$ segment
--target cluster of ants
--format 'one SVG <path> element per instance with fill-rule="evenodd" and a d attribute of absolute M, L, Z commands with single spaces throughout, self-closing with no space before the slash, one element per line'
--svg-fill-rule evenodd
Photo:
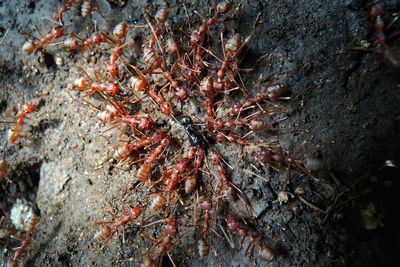
<path fill-rule="evenodd" d="M 146 196 L 142 199 L 134 200 L 128 210 L 123 206 L 119 212 L 107 211 L 112 220 L 95 222 L 97 229 L 95 237 L 105 246 L 120 230 L 125 244 L 125 227 L 134 223 L 140 228 L 140 237 L 153 244 L 148 251 L 125 260 L 134 261 L 141 258 L 146 266 L 156 266 L 167 255 L 174 266 L 172 252 L 183 240 L 192 234 L 191 242 L 200 257 L 208 257 L 212 243 L 211 236 L 216 235 L 227 240 L 231 247 L 235 247 L 234 235 L 240 240 L 240 245 L 247 243 L 246 255 L 265 261 L 275 261 L 278 255 L 252 223 L 235 206 L 239 201 L 251 215 L 251 203 L 241 188 L 230 180 L 230 165 L 219 152 L 216 145 L 231 145 L 251 151 L 250 155 L 263 165 L 277 170 L 294 168 L 304 173 L 316 172 L 325 168 L 322 160 L 312 157 L 301 159 L 293 157 L 282 151 L 277 144 L 266 144 L 255 138 L 259 132 L 276 130 L 277 118 L 288 110 L 284 104 L 288 93 L 287 86 L 281 83 L 264 85 L 259 81 L 259 93 L 253 97 L 248 95 L 241 74 L 247 71 L 240 67 L 254 31 L 245 39 L 237 33 L 224 38 L 221 32 L 221 45 L 212 37 L 234 10 L 233 0 L 222 0 L 214 7 L 211 15 L 207 18 L 195 11 L 201 23 L 196 27 L 188 23 L 187 35 L 181 34 L 182 28 L 176 30 L 168 23 L 169 11 L 168 7 L 160 7 L 153 17 L 146 14 L 146 25 L 129 24 L 126 20 L 118 23 L 111 33 L 96 31 L 85 39 L 76 34 L 65 32 L 63 15 L 72 8 L 81 7 L 82 17 L 90 17 L 95 9 L 94 1 L 67 0 L 54 15 L 55 26 L 46 34 L 28 40 L 22 47 L 25 56 L 62 44 L 71 53 L 100 51 L 109 55 L 104 69 L 93 70 L 92 75 L 82 67 L 78 66 L 82 76 L 73 81 L 72 90 L 82 93 L 81 100 L 97 110 L 97 120 L 110 126 L 101 134 L 107 138 L 117 130 L 119 143 L 112 148 L 112 158 L 118 162 L 117 166 L 127 165 L 132 169 L 129 192 L 122 199 L 135 198 L 140 192 Z M 144 41 L 141 51 L 137 55 L 141 59 L 133 65 L 126 54 L 133 54 L 129 36 L 131 28 L 149 32 L 150 37 Z M 38 103 L 23 105 L 13 128 L 10 143 L 16 143 L 21 136 L 27 116 L 38 110 Z M 185 113 L 183 109 L 197 102 L 200 112 L 196 116 Z M 16 266 L 20 256 L 27 244 L 23 244 L 10 261 L 10 266 Z M 94 94 L 102 99 L 102 108 L 98 108 L 87 99 Z M 0 179 L 5 179 L 8 165 L 6 161 L 0 163 Z M 185 133 L 186 142 L 173 135 L 173 127 Z M 33 221 L 24 243 L 29 243 L 37 221 Z M 244 101 L 234 102 L 235 96 L 247 95 Z M 193 218 L 193 223 L 188 222 L 186 218 Z M 152 237 L 148 234 L 151 228 L 153 232 Z"/>

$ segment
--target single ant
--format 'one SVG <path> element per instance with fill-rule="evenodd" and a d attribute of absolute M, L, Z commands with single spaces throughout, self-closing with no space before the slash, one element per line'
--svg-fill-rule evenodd
<path fill-rule="evenodd" d="M 123 238 L 123 243 L 125 243 L 125 225 L 129 222 L 134 222 L 142 213 L 142 211 L 143 207 L 136 207 L 135 208 L 131 208 L 127 212 L 123 207 L 122 210 L 123 216 L 121 217 L 114 213 L 109 211 L 105 211 L 109 214 L 114 218 L 116 219 L 116 221 L 108 222 L 95 222 L 95 224 L 102 225 L 103 225 L 102 229 L 98 231 L 95 235 L 95 239 L 100 239 L 106 243 L 111 239 L 113 235 L 117 232 L 118 228 L 122 226 Z"/>
<path fill-rule="evenodd" d="M 5 181 L 11 182 L 11 181 L 8 177 L 7 175 L 9 166 L 9 164 L 7 160 L 1 160 L 0 163 L 0 182 Z"/>
<path fill-rule="evenodd" d="M 248 238 L 250 242 L 246 250 L 246 255 L 252 255 L 254 247 L 256 247 L 259 249 L 258 256 L 260 259 L 268 262 L 275 261 L 277 257 L 276 252 L 267 246 L 262 243 L 260 233 L 256 233 L 251 231 L 247 226 L 243 226 L 241 222 L 237 219 L 230 215 L 229 215 L 226 220 L 228 228 L 232 233 L 237 234 L 242 238 L 240 244 L 242 244 L 245 239 Z"/>
<path fill-rule="evenodd" d="M 98 46 L 103 43 L 110 44 L 115 44 L 116 40 L 103 31 L 98 31 L 100 32 L 94 32 L 93 34 L 87 33 L 87 38 L 85 39 L 79 36 L 75 33 L 71 33 L 69 38 L 65 39 L 62 43 L 67 49 L 69 51 L 75 51 L 80 49 L 84 50 L 82 49 L 94 50 L 96 46 Z"/>
<path fill-rule="evenodd" d="M 158 41 L 158 39 L 166 30 L 167 20 L 169 16 L 169 10 L 167 7 L 163 7 L 157 11 L 154 17 L 156 21 L 156 28 L 154 29 L 151 24 L 149 17 L 150 17 L 146 12 L 146 19 L 150 28 L 152 32 L 152 36 L 145 47 L 151 47 L 155 45 Z"/>
<path fill-rule="evenodd" d="M 41 32 L 36 26 L 36 31 L 43 37 L 40 39 L 33 37 L 38 40 L 36 41 L 30 39 L 23 44 L 22 49 L 23 53 L 27 55 L 28 55 L 37 51 L 43 51 L 43 49 L 47 46 L 51 44 L 56 44 L 52 42 L 54 39 L 58 39 L 64 36 L 64 32 L 62 28 L 56 26 L 52 28 L 51 32 L 45 35 L 41 33 Z"/>
<path fill-rule="evenodd" d="M 19 140 L 24 129 L 26 124 L 26 120 L 28 115 L 33 113 L 37 111 L 40 103 L 40 100 L 35 100 L 33 103 L 29 104 L 23 104 L 20 112 L 18 113 L 16 118 L 17 118 L 11 131 L 13 131 L 12 132 L 9 138 L 9 142 L 13 144 L 14 144 Z M 9 123 L 11 122 L 2 121 L 1 123 Z"/>
<path fill-rule="evenodd" d="M 283 84 L 273 84 L 275 85 L 270 85 L 266 87 L 265 92 L 257 94 L 256 97 L 249 99 L 244 102 L 235 104 L 231 109 L 229 113 L 231 114 L 229 115 L 237 115 L 239 116 L 241 112 L 258 104 L 263 101 L 279 99 L 287 93 L 287 86 Z"/>
<path fill-rule="evenodd" d="M 62 26 L 63 26 L 63 22 L 62 21 L 63 17 L 63 13 L 67 12 L 70 9 L 74 6 L 77 5 L 78 1 L 76 0 L 66 0 L 65 2 L 55 14 L 54 16 L 54 20 Z"/>
<path fill-rule="evenodd" d="M 163 233 L 159 235 L 157 239 L 152 238 L 143 233 L 140 234 L 142 238 L 149 240 L 154 244 L 154 248 L 146 252 L 136 256 L 123 260 L 117 262 L 133 261 L 140 257 L 142 257 L 156 252 L 156 255 L 153 257 L 146 257 L 144 260 L 144 266 L 156 266 L 156 262 L 160 261 L 159 266 L 161 266 L 162 256 L 165 252 L 166 253 L 174 266 L 176 266 L 169 252 L 173 249 L 175 245 L 172 241 L 176 238 L 178 231 L 178 226 L 176 217 L 171 217 L 173 218 L 163 220 L 164 224 L 163 228 Z"/>
<path fill-rule="evenodd" d="M 130 142 L 122 146 L 120 146 L 114 147 L 114 153 L 113 157 L 118 160 L 121 160 L 121 162 L 125 162 L 130 160 L 132 156 L 133 152 L 150 145 L 160 142 L 166 138 L 166 133 L 163 131 L 158 131 L 151 136 L 142 138 L 138 142 L 134 143 Z"/>
<path fill-rule="evenodd" d="M 79 91 L 90 91 L 85 95 L 84 96 L 80 98 L 83 99 L 97 92 L 101 94 L 103 97 L 107 98 L 107 95 L 114 96 L 123 94 L 118 83 L 114 82 L 110 82 L 106 84 L 101 83 L 92 81 L 92 80 L 89 75 L 82 67 L 78 66 L 78 69 L 84 73 L 87 78 L 83 77 L 81 77 L 77 79 L 73 82 L 73 89 Z M 94 74 L 96 78 L 97 82 L 102 80 L 99 74 L 95 71 Z"/>
<path fill-rule="evenodd" d="M 212 208 L 212 202 L 211 197 L 205 196 L 204 195 L 202 201 L 200 205 L 201 209 L 205 212 L 203 220 L 204 222 L 202 231 L 200 239 L 197 241 L 197 245 L 198 253 L 201 258 L 207 257 L 209 253 L 210 245 L 209 247 L 209 242 L 207 239 L 208 234 L 209 236 L 210 220 L 211 218 L 210 211 Z"/>
<path fill-rule="evenodd" d="M 192 148 L 188 153 L 188 155 L 180 160 L 179 162 L 174 165 L 172 169 L 173 169 L 171 173 L 166 175 L 168 182 L 167 180 L 166 187 L 166 192 L 170 193 L 171 192 L 177 189 L 178 184 L 180 181 L 184 173 L 188 171 L 188 164 L 194 159 L 196 154 L 195 153 L 196 149 Z"/>
<path fill-rule="evenodd" d="M 261 163 L 268 165 L 272 165 L 277 164 L 279 167 L 283 165 L 286 166 L 297 166 L 301 168 L 304 167 L 306 170 L 314 172 L 323 170 L 325 167 L 325 163 L 321 159 L 312 157 L 306 158 L 305 160 L 301 160 L 287 156 L 277 152 L 272 151 L 272 150 L 265 147 L 260 147 L 256 153 L 256 157 L 260 160 Z"/>
<path fill-rule="evenodd" d="M 137 172 L 137 173 L 136 177 L 140 179 L 138 180 L 144 181 L 148 180 L 150 177 L 151 172 L 153 168 L 154 163 L 159 157 L 164 150 L 170 146 L 171 142 L 169 135 L 165 138 L 164 138 L 154 151 L 146 160 L 140 167 Z"/>
<path fill-rule="evenodd" d="M 386 36 L 384 32 L 385 25 L 383 20 L 382 17 L 384 15 L 385 9 L 383 4 L 382 3 L 378 3 L 372 7 L 370 12 L 370 16 L 376 18 L 375 25 L 375 30 L 377 34 L 377 42 L 382 46 L 383 50 L 384 57 L 392 66 L 396 68 L 400 68 L 400 47 L 398 46 L 391 46 L 387 44 L 387 40 Z"/>
<path fill-rule="evenodd" d="M 126 38 L 128 33 L 128 29 L 131 28 L 144 28 L 148 26 L 146 25 L 129 25 L 126 21 L 122 21 L 115 26 L 113 30 L 113 35 L 114 35 L 116 39 L 114 39 L 108 35 L 106 36 L 108 40 L 109 40 L 116 45 L 113 52 L 111 53 L 109 63 L 107 66 L 107 69 L 111 76 L 117 79 L 119 76 L 119 63 L 117 63 L 117 61 L 122 53 L 124 49 L 126 49 L 130 47 L 130 45 L 126 43 Z"/>
<path fill-rule="evenodd" d="M 105 110 L 97 114 L 97 117 L 101 122 L 106 123 L 114 124 L 113 126 L 103 132 L 103 133 L 111 130 L 117 127 L 121 124 L 125 124 L 126 125 L 122 128 L 120 136 L 125 133 L 126 126 L 129 126 L 133 134 L 137 128 L 140 132 L 149 131 L 153 131 L 156 125 L 151 117 L 146 113 L 139 112 L 139 113 L 135 115 L 131 115 L 128 109 L 124 105 L 110 99 L 109 100 L 112 105 L 108 104 Z"/>
<path fill-rule="evenodd" d="M 203 135 L 197 131 L 194 126 L 191 118 L 187 116 L 184 116 L 180 118 L 180 122 L 184 128 L 189 140 L 190 144 L 194 147 L 203 148 L 207 145 L 207 141 Z"/>
<path fill-rule="evenodd" d="M 189 194 L 193 192 L 196 188 L 198 179 L 199 179 L 199 171 L 203 163 L 204 157 L 205 157 L 205 153 L 204 149 L 197 149 L 196 151 L 194 163 L 194 167 L 193 174 L 185 179 L 184 190 L 185 194 Z"/>
<path fill-rule="evenodd" d="M 149 95 L 156 105 L 160 108 L 161 112 L 168 116 L 172 116 L 173 111 L 170 99 L 168 102 L 161 94 L 160 94 L 156 92 L 155 87 L 153 84 L 152 86 L 142 72 L 136 66 L 132 66 L 133 69 L 137 72 L 138 76 L 132 76 L 130 79 L 130 88 L 134 91 L 140 91 L 144 92 Z"/>
<path fill-rule="evenodd" d="M 15 252 L 14 257 L 8 260 L 7 265 L 9 267 L 17 267 L 18 265 L 18 258 L 22 255 L 23 255 L 26 249 L 26 247 L 30 245 L 33 234 L 35 230 L 39 223 L 39 218 L 35 215 L 33 215 L 30 220 L 27 232 L 24 239 L 23 240 L 21 246 L 17 248 Z"/>

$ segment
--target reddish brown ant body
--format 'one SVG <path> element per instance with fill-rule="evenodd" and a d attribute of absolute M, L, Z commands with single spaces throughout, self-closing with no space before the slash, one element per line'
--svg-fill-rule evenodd
<path fill-rule="evenodd" d="M 248 227 L 243 225 L 239 220 L 230 215 L 229 214 L 226 220 L 228 228 L 232 233 L 239 235 L 242 239 L 240 243 L 242 244 L 245 239 L 249 239 L 249 244 L 246 250 L 246 255 L 251 255 L 255 245 L 259 249 L 258 253 L 258 257 L 262 260 L 268 262 L 275 261 L 277 257 L 276 252 L 267 246 L 262 243 L 260 234 L 251 231 Z"/>
<path fill-rule="evenodd" d="M 22 242 L 21 246 L 17 248 L 15 252 L 14 257 L 7 262 L 7 266 L 13 267 L 17 267 L 18 265 L 18 258 L 22 256 L 24 253 L 26 249 L 31 243 L 32 237 L 39 223 L 39 218 L 35 215 L 33 215 L 30 220 L 27 232 L 23 241 Z"/>
<path fill-rule="evenodd" d="M 190 37 L 190 41 L 193 46 L 193 52 L 194 58 L 192 66 L 193 66 L 193 70 L 189 72 L 188 79 L 192 82 L 198 81 L 197 74 L 201 73 L 204 65 L 203 62 L 203 51 L 204 53 L 203 45 L 205 38 L 206 33 L 208 32 L 210 27 L 215 26 L 219 21 L 218 17 L 222 14 L 229 12 L 232 8 L 232 1 L 222 1 L 218 4 L 213 16 L 207 20 L 203 18 L 203 22 L 201 26 L 197 29 L 192 31 Z M 199 16 L 202 17 L 199 13 L 195 13 Z"/>
<path fill-rule="evenodd" d="M 148 158 L 140 167 L 137 173 L 137 177 L 141 180 L 144 181 L 149 179 L 151 172 L 152 169 L 155 161 L 160 155 L 171 143 L 171 141 L 169 137 L 168 136 L 162 140 L 160 144 Z"/>
<path fill-rule="evenodd" d="M 104 131 L 104 133 L 120 125 L 121 124 L 125 124 L 121 131 L 121 136 L 125 132 L 126 126 L 130 126 L 132 133 L 136 132 L 136 129 L 142 132 L 147 131 L 151 131 L 155 130 L 155 124 L 153 120 L 150 115 L 144 113 L 138 112 L 140 113 L 134 115 L 129 113 L 131 112 L 122 104 L 116 101 L 110 100 L 111 105 L 107 105 L 105 110 L 97 114 L 99 120 L 105 123 L 109 123 L 115 125 Z"/>
<path fill-rule="evenodd" d="M 239 114 L 244 110 L 250 107 L 267 100 L 273 100 L 278 98 L 282 96 L 287 92 L 287 88 L 286 85 L 282 84 L 274 84 L 276 85 L 271 85 L 266 88 L 266 92 L 262 93 L 258 93 L 255 98 L 253 98 L 249 99 L 242 103 L 238 103 L 233 106 L 230 111 L 230 115 L 235 115 Z"/>
<path fill-rule="evenodd" d="M 44 35 L 40 32 L 38 28 L 36 28 L 39 33 L 42 37 L 43 38 L 36 40 L 38 41 L 30 40 L 26 41 L 22 47 L 24 54 L 28 55 L 37 51 L 43 51 L 46 47 L 47 46 L 52 44 L 54 39 L 58 39 L 64 36 L 64 32 L 62 28 L 56 26 L 52 28 L 51 32 L 45 35 Z"/>
<path fill-rule="evenodd" d="M 168 181 L 166 190 L 167 192 L 171 192 L 176 188 L 182 177 L 182 174 L 186 172 L 189 162 L 192 161 L 195 156 L 195 152 L 194 154 L 195 149 L 193 147 L 189 152 L 187 157 L 182 158 L 179 162 L 174 165 L 172 173 L 169 178 L 168 176 Z"/>
<path fill-rule="evenodd" d="M 78 1 L 76 0 L 67 0 L 60 8 L 55 14 L 53 19 L 61 25 L 63 25 L 63 13 L 67 12 L 70 9 L 77 4 Z"/>
<path fill-rule="evenodd" d="M 153 248 L 148 251 L 137 256 L 132 257 L 122 261 L 133 261 L 140 257 L 156 253 L 156 255 L 152 257 L 146 257 L 144 260 L 144 266 L 156 266 L 156 262 L 160 262 L 160 266 L 161 264 L 162 256 L 164 253 L 167 254 L 174 266 L 176 265 L 173 262 L 172 258 L 169 253 L 174 247 L 173 239 L 175 239 L 178 233 L 178 226 L 176 216 L 168 219 L 163 220 L 165 225 L 162 227 L 163 231 L 156 239 L 150 237 L 143 233 L 140 235 L 145 239 L 149 240 L 154 244 Z"/>
<path fill-rule="evenodd" d="M 82 17 L 91 17 L 94 9 L 94 4 L 92 0 L 85 0 L 82 2 L 81 9 L 81 13 Z"/>
<path fill-rule="evenodd" d="M 162 131 L 158 131 L 152 136 L 151 136 L 144 138 L 138 142 L 134 143 L 128 143 L 122 146 L 115 147 L 114 150 L 114 158 L 118 159 L 119 160 L 125 161 L 129 160 L 132 155 L 133 152 L 145 147 L 153 144 L 157 142 L 161 142 L 165 137 L 166 139 L 166 133 Z"/>
<path fill-rule="evenodd" d="M 112 96 L 120 95 L 122 92 L 118 83 L 114 82 L 110 82 L 107 84 L 92 81 L 89 75 L 82 67 L 78 66 L 78 67 L 85 75 L 88 79 L 84 77 L 77 78 L 73 83 L 73 89 L 79 91 L 89 91 L 89 92 L 81 98 L 85 98 L 95 93 L 99 93 L 107 99 L 107 95 Z M 96 76 L 96 80 L 102 80 L 100 76 L 99 76 L 97 72 L 94 72 L 95 76 Z"/>
<path fill-rule="evenodd" d="M 95 238 L 103 240 L 106 244 L 109 241 L 116 232 L 119 227 L 122 227 L 123 231 L 123 239 L 125 244 L 125 226 L 128 222 L 132 222 L 136 220 L 142 213 L 142 207 L 137 207 L 133 208 L 130 208 L 129 211 L 125 211 L 125 209 L 121 210 L 124 216 L 120 217 L 119 217 L 115 214 L 111 212 L 106 212 L 113 216 L 116 220 L 117 221 L 111 222 L 96 222 L 96 224 L 103 225 L 102 229 L 95 234 Z"/>
<path fill-rule="evenodd" d="M 303 161 L 289 156 L 286 156 L 280 153 L 276 152 L 262 146 L 257 153 L 257 158 L 264 164 L 268 165 L 272 165 L 276 164 L 280 167 L 281 166 L 290 166 L 288 165 L 303 167 L 310 171 L 320 171 L 324 169 L 325 165 L 321 159 L 312 157 L 307 158 Z"/>
<path fill-rule="evenodd" d="M 173 109 L 172 108 L 171 102 L 166 100 L 165 99 L 161 94 L 157 93 L 156 89 L 155 89 L 154 85 L 151 85 L 142 72 L 137 67 L 133 66 L 132 66 L 139 76 L 133 76 L 130 80 L 131 89 L 135 91 L 141 91 L 145 92 L 159 105 L 161 112 L 168 116 L 172 114 Z"/>
<path fill-rule="evenodd" d="M 211 218 L 210 211 L 212 208 L 212 202 L 211 198 L 207 196 L 203 196 L 203 198 L 201 204 L 201 209 L 205 212 L 203 221 L 204 221 L 201 237 L 197 242 L 197 246 L 199 257 L 203 258 L 208 256 L 210 247 L 209 242 L 207 238 L 209 234 L 210 222 Z"/>
<path fill-rule="evenodd" d="M 10 135 L 9 142 L 13 144 L 15 144 L 20 138 L 25 127 L 26 123 L 27 116 L 37 111 L 39 106 L 40 101 L 36 99 L 36 101 L 30 104 L 23 104 L 20 112 L 17 116 L 17 118 L 13 128 L 12 129 L 12 134 Z"/>
<path fill-rule="evenodd" d="M 385 24 L 383 20 L 383 16 L 385 12 L 385 7 L 383 3 L 378 3 L 373 5 L 370 11 L 370 16 L 375 18 L 375 23 L 374 27 L 377 38 L 377 42 L 383 50 L 384 58 L 389 64 L 396 68 L 400 68 L 400 46 L 392 46 L 388 44 L 386 36 L 384 32 L 385 28 Z"/>
<path fill-rule="evenodd" d="M 5 180 L 9 181 L 9 179 L 7 175 L 9 166 L 9 164 L 7 160 L 1 160 L 0 163 L 0 182 L 5 181 Z"/>

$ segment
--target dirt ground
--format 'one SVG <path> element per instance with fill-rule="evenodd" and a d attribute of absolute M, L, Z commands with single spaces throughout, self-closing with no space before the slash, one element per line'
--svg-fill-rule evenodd
<path fill-rule="evenodd" d="M 216 143 L 215 147 L 234 170 L 229 172 L 230 178 L 247 196 L 256 214 L 250 221 L 265 238 L 265 242 L 277 251 L 277 261 L 266 263 L 254 257 L 245 257 L 248 242 L 242 245 L 235 239 L 235 249 L 231 248 L 227 240 L 216 235 L 212 238 L 210 255 L 204 259 L 198 256 L 192 243 L 178 244 L 172 253 L 175 264 L 183 266 L 396 266 L 399 261 L 399 220 L 395 218 L 400 161 L 399 139 L 400 117 L 399 70 L 385 63 L 382 53 L 355 50 L 366 40 L 375 48 L 373 30 L 368 14 L 372 1 L 316 1 L 235 1 L 235 12 L 225 21 L 224 30 L 218 28 L 225 36 L 232 32 L 251 37 L 241 68 L 252 68 L 257 59 L 267 55 L 251 72 L 242 75 L 250 96 L 259 92 L 258 81 L 262 73 L 262 83 L 287 83 L 290 99 L 283 104 L 290 110 L 283 115 L 288 118 L 276 125 L 281 129 L 274 132 L 256 133 L 255 138 L 262 141 L 277 139 L 281 148 L 300 159 L 308 155 L 322 158 L 326 164 L 323 171 L 310 174 L 294 171 L 289 175 L 287 167 L 277 172 L 261 166 L 257 159 L 248 155 L 238 160 L 243 150 L 238 144 Z M 0 218 L 4 216 L 0 238 L 0 264 L 4 266 L 21 242 L 8 236 L 24 237 L 25 232 L 15 229 L 10 220 L 12 208 L 18 205 L 32 208 L 41 219 L 25 257 L 26 266 L 107 266 L 147 251 L 153 246 L 137 235 L 139 225 L 127 226 L 126 243 L 122 243 L 122 235 L 118 234 L 101 250 L 102 243 L 93 238 L 99 227 L 93 223 L 111 219 L 104 211 L 120 208 L 122 195 L 131 178 L 132 170 L 124 170 L 103 159 L 116 142 L 101 137 L 100 133 L 107 128 L 96 119 L 96 110 L 80 101 L 78 92 L 66 93 L 80 73 L 77 64 L 90 71 L 108 58 L 105 52 L 69 53 L 57 45 L 48 49 L 51 56 L 45 58 L 39 53 L 23 56 L 21 48 L 30 32 L 34 33 L 34 25 L 45 32 L 54 24 L 43 17 L 52 18 L 61 2 L 57 1 L 0 1 L 0 102 L 1 122 L 15 119 L 15 109 L 37 97 L 42 100 L 39 111 L 31 116 L 23 141 L 30 146 L 15 146 L 7 141 L 12 124 L 0 124 L 0 158 L 10 162 L 8 177 L 13 181 L 0 186 Z M 103 17 L 95 10 L 92 18 L 82 18 L 75 7 L 65 13 L 64 21 L 68 31 L 84 34 L 86 26 L 96 24 L 98 28 L 111 32 L 116 23 L 124 19 L 132 23 L 145 24 L 144 9 L 158 8 L 164 4 L 158 1 L 128 2 L 121 7 L 105 0 L 97 1 Z M 194 4 L 170 1 L 170 24 L 188 19 L 195 25 L 201 24 L 193 9 L 205 14 L 213 3 L 198 1 Z M 174 138 L 182 140 L 186 151 L 190 146 L 181 127 L 171 120 L 160 117 L 160 121 L 170 125 Z M 205 111 L 196 111 L 194 103 L 181 106 L 185 113 L 201 121 Z M 400 8 L 400 2 L 387 0 L 387 20 L 395 17 Z M 144 40 L 149 36 L 146 29 L 134 29 L 127 39 Z M 136 192 L 135 200 L 142 203 L 146 192 Z M 100 106 L 101 98 L 92 95 L 90 102 Z M 118 263 L 124 266 L 139 266 L 138 261 Z M 252 28 L 259 13 L 259 21 L 252 36 Z M 288 196 L 287 202 L 277 198 L 282 193 Z M 239 101 L 246 97 L 238 93 L 233 100 Z M 256 166 L 261 171 L 256 175 L 250 165 Z M 391 31 L 400 28 L 396 20 Z M 390 45 L 399 45 L 394 36 Z M 165 256 L 164 265 L 172 265 Z M 186 17 L 184 5 L 190 15 Z"/>

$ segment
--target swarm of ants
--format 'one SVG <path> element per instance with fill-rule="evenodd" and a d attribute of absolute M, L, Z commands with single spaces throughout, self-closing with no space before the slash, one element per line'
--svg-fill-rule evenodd
<path fill-rule="evenodd" d="M 169 21 L 169 7 L 159 7 L 154 16 L 146 11 L 144 25 L 129 24 L 126 20 L 116 24 L 111 33 L 97 30 L 85 37 L 77 33 L 67 33 L 62 16 L 72 8 L 80 8 L 83 17 L 91 17 L 96 7 L 95 2 L 67 0 L 56 12 L 53 19 L 55 26 L 47 34 L 38 32 L 40 36 L 29 39 L 22 47 L 25 57 L 61 45 L 72 54 L 100 51 L 109 56 L 104 68 L 94 69 L 91 74 L 84 66 L 76 66 L 80 75 L 73 83 L 69 92 L 81 93 L 80 100 L 97 111 L 97 120 L 106 126 L 101 136 L 118 142 L 110 150 L 110 158 L 117 162 L 116 167 L 128 166 L 132 174 L 124 195 L 120 197 L 123 203 L 117 211 L 107 211 L 110 221 L 95 221 L 96 232 L 94 236 L 103 248 L 120 233 L 124 244 L 126 240 L 126 228 L 134 224 L 139 230 L 139 235 L 149 246 L 148 251 L 120 261 L 142 261 L 145 266 L 157 266 L 166 255 L 174 266 L 173 252 L 179 245 L 189 242 L 200 257 L 208 257 L 213 243 L 212 238 L 216 236 L 226 240 L 232 248 L 247 244 L 245 255 L 267 262 L 275 261 L 279 256 L 273 247 L 273 240 L 260 232 L 252 222 L 257 216 L 245 191 L 230 178 L 235 169 L 219 150 L 225 147 L 233 147 L 244 152 L 238 158 L 246 157 L 276 171 L 285 170 L 294 170 L 305 175 L 322 170 L 325 166 L 321 159 L 313 157 L 297 158 L 283 151 L 276 142 L 266 142 L 257 133 L 283 130 L 277 126 L 287 112 L 288 90 L 286 84 L 258 82 L 259 94 L 250 95 L 241 76 L 252 69 L 242 69 L 242 64 L 254 36 L 259 17 L 255 18 L 253 30 L 246 37 L 236 34 L 222 35 L 224 20 L 235 12 L 233 0 L 222 0 L 212 8 L 211 15 L 207 16 L 195 11 L 196 18 L 176 29 Z M 21 138 L 27 116 L 38 110 L 38 103 L 25 104 L 18 115 L 9 141 L 14 144 Z M 10 261 L 10 266 L 16 266 L 38 222 L 37 217 L 30 227 L 24 242 Z M 149 35 L 140 49 L 133 51 L 134 44 L 129 37 L 129 31 L 142 30 Z M 1 161 L 0 179 L 6 179 L 8 162 Z M 100 107 L 90 102 L 91 95 L 103 99 Z M 133 63 L 128 55 L 135 53 L 141 59 Z M 198 114 L 192 113 L 193 107 L 197 108 Z M 138 199 L 139 192 L 144 198 Z"/>

